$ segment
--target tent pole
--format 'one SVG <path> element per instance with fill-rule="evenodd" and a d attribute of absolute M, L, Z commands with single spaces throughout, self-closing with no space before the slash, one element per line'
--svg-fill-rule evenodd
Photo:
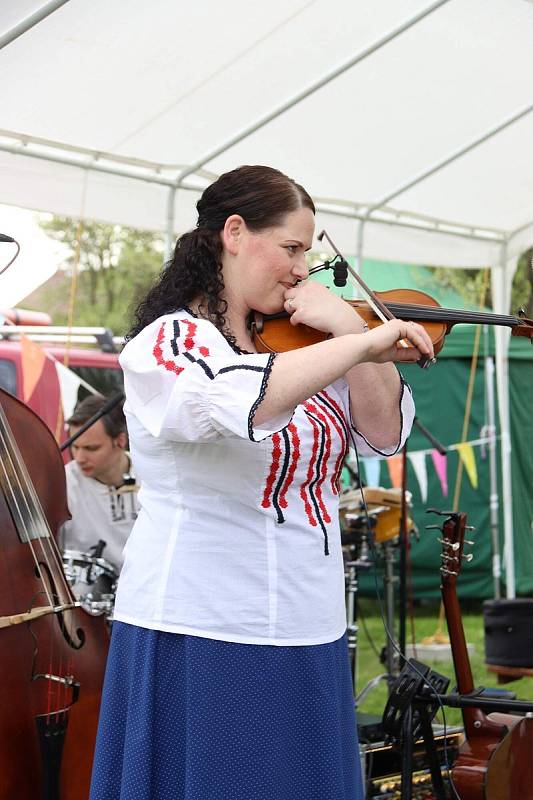
<path fill-rule="evenodd" d="M 485 359 L 485 372 L 487 407 L 487 421 L 485 432 L 489 439 L 488 447 L 489 451 L 490 487 L 489 507 L 490 511 L 490 521 L 492 548 L 492 569 L 494 588 L 494 599 L 501 599 L 501 559 L 499 539 L 499 502 L 497 481 L 496 438 L 494 395 L 494 376 L 495 372 L 494 359 L 488 355 Z M 488 339 L 488 326 L 484 326 L 484 338 Z"/>
<path fill-rule="evenodd" d="M 50 1 L 18 23 L 12 28 L 0 37 L 0 49 L 9 44 L 21 35 L 29 30 L 70 0 L 50 0 Z"/>
<path fill-rule="evenodd" d="M 508 357 L 509 331 L 497 325 L 495 329 L 496 359 L 496 377 L 501 440 L 501 458 L 502 502 L 504 537 L 504 556 L 506 591 L 507 598 L 514 598 L 516 594 L 513 527 L 512 487 L 511 470 L 511 447 L 509 405 L 509 390 Z M 506 286 L 506 280 L 507 244 L 502 245 L 500 264 L 491 269 L 493 300 L 493 306 L 496 313 L 507 313 L 510 288 Z"/>
<path fill-rule="evenodd" d="M 183 170 L 177 178 L 176 185 L 179 187 L 183 179 L 194 173 L 203 166 L 231 148 L 295 106 L 308 97 L 377 51 L 441 7 L 450 0 L 435 0 L 392 30 L 361 51 L 344 63 L 316 81 L 306 88 L 277 107 L 246 128 L 236 134 Z"/>
<path fill-rule="evenodd" d="M 175 209 L 175 203 L 177 191 L 175 186 L 169 188 L 167 199 L 166 233 L 165 236 L 165 246 L 164 257 L 165 263 L 171 260 L 174 241 L 174 231 Z"/>

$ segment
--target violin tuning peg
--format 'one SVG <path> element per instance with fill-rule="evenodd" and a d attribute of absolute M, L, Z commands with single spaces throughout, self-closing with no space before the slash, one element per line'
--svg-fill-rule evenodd
<path fill-rule="evenodd" d="M 425 510 L 428 515 L 430 513 L 435 514 L 441 516 L 450 516 L 455 512 L 447 511 L 442 511 L 435 508 L 429 508 Z"/>

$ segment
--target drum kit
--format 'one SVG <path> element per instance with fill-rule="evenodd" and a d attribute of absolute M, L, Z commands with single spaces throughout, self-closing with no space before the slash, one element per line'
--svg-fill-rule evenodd
<path fill-rule="evenodd" d="M 104 615 L 107 622 L 111 625 L 113 618 L 114 605 L 118 573 L 117 569 L 109 562 L 100 556 L 105 544 L 101 542 L 91 549 L 89 553 L 67 549 L 63 550 L 62 556 L 63 566 L 66 578 L 82 608 L 88 613 L 94 616 Z"/>
<path fill-rule="evenodd" d="M 394 586 L 395 582 L 394 565 L 400 538 L 402 510 L 402 488 L 367 487 L 363 489 L 349 489 L 341 494 L 339 512 L 344 563 L 347 619 L 347 631 L 354 690 L 357 697 L 357 611 L 358 573 L 374 566 L 374 559 L 378 558 L 383 561 L 384 568 L 383 573 L 385 617 L 388 630 L 394 631 Z M 387 679 L 392 680 L 395 675 L 395 646 L 388 636 L 384 654 Z M 413 521 L 407 513 L 406 528 L 408 534 L 417 531 Z M 411 506 L 411 492 L 405 491 L 405 502 L 408 510 Z"/>

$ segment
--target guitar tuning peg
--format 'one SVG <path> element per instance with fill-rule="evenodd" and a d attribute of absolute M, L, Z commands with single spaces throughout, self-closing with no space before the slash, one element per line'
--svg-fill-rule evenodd
<path fill-rule="evenodd" d="M 476 530 L 475 526 L 465 526 L 465 530 L 471 531 L 475 531 Z"/>
<path fill-rule="evenodd" d="M 442 516 L 450 516 L 454 514 L 454 512 L 450 511 L 443 511 L 433 508 L 428 508 L 427 510 L 426 508 L 426 513 L 431 513 Z"/>
<path fill-rule="evenodd" d="M 466 540 L 465 538 L 464 543 L 465 544 L 467 544 L 473 546 L 475 545 L 475 541 L 471 540 Z"/>
<path fill-rule="evenodd" d="M 452 540 L 439 538 L 437 541 L 442 544 L 451 548 L 453 551 L 457 551 L 460 547 L 460 546 L 459 542 L 452 542 L 450 541 Z"/>
<path fill-rule="evenodd" d="M 442 566 L 440 571 L 444 574 L 456 576 L 458 575 L 458 572 L 453 571 L 448 569 Z"/>
<path fill-rule="evenodd" d="M 425 528 L 427 530 L 438 530 L 442 532 L 442 527 L 437 524 L 433 524 L 429 525 L 426 525 Z"/>
<path fill-rule="evenodd" d="M 466 562 L 468 562 L 472 561 L 474 557 L 473 554 L 469 553 L 471 554 L 463 554 L 462 557 Z"/>

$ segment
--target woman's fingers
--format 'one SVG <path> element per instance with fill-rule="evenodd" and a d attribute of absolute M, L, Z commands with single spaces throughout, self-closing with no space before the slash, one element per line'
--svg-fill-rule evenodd
<path fill-rule="evenodd" d="M 412 345 L 418 349 L 423 354 L 433 358 L 434 352 L 432 341 L 424 327 L 412 321 L 407 323 L 407 330 L 406 337 Z"/>

